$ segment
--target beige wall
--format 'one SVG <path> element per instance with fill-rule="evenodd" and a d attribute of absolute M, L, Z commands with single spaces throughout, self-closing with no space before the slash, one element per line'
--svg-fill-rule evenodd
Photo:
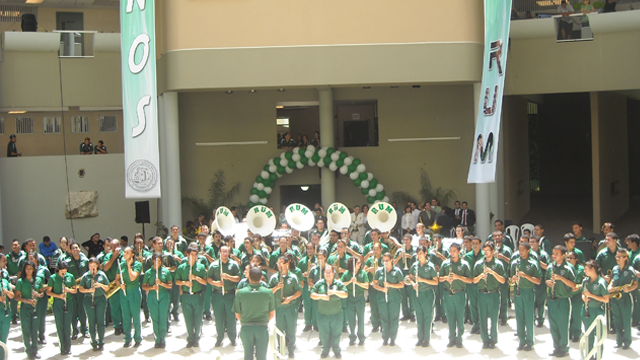
<path fill-rule="evenodd" d="M 119 12 L 119 8 L 109 9 L 98 9 L 58 8 L 38 7 L 38 25 L 40 30 L 45 30 L 49 31 L 56 30 L 56 12 L 82 12 L 83 14 L 84 30 L 93 30 L 101 32 L 120 32 Z"/>
<path fill-rule="evenodd" d="M 439 0 L 405 0 L 400 3 L 386 0 L 352 0 L 348 1 L 332 0 L 319 1 L 273 0 L 268 1 L 256 0 L 235 1 L 231 0 L 207 1 L 185 0 L 160 0 L 158 6 L 158 23 L 164 26 L 157 30 L 164 42 L 160 47 L 167 51 L 183 49 L 270 46 L 327 45 L 334 44 L 362 44 L 469 41 L 483 43 L 483 10 L 481 1 L 457 0 L 447 0 L 446 4 Z"/>
<path fill-rule="evenodd" d="M 507 76 L 505 84 L 505 95 L 560 93 L 595 91 L 636 90 L 640 87 L 640 71 L 637 71 L 640 60 L 640 31 L 597 34 L 593 41 L 586 41 L 567 43 L 557 43 L 555 38 L 513 39 L 509 53 Z"/>
<path fill-rule="evenodd" d="M 601 92 L 592 92 L 590 96 L 591 102 L 591 108 L 593 192 L 594 220 L 593 218 L 594 233 L 598 232 L 603 222 L 614 222 L 629 210 L 629 159 L 627 131 L 627 102 L 624 96 L 617 94 Z M 617 194 L 612 193 L 613 183 L 618 190 Z"/>
<path fill-rule="evenodd" d="M 511 220 L 517 225 L 530 209 L 529 178 L 529 152 L 528 129 L 527 102 L 526 98 L 515 96 L 509 96 L 504 98 L 503 103 L 503 125 L 502 144 L 504 152 L 504 197 L 505 219 Z"/>
<path fill-rule="evenodd" d="M 0 117 L 4 117 L 5 125 L 5 134 L 0 136 L 0 144 L 8 143 L 10 135 L 16 133 L 15 117 L 32 117 L 34 121 L 34 134 L 17 134 L 17 149 L 25 156 L 65 155 L 65 141 L 66 143 L 66 153 L 72 155 L 79 154 L 79 145 L 84 141 L 85 137 L 90 137 L 94 146 L 102 139 L 109 153 L 124 153 L 123 132 L 123 118 L 122 111 L 79 111 L 77 107 L 63 113 L 64 134 L 43 134 L 43 117 L 61 117 L 61 112 L 29 112 L 17 115 L 4 113 L 0 113 Z M 89 116 L 89 133 L 71 133 L 71 116 Z M 99 132 L 99 119 L 101 115 L 117 116 L 117 132 Z M 4 151 L 0 157 L 6 157 Z"/>
<path fill-rule="evenodd" d="M 460 190 L 460 199 L 467 200 L 473 206 L 475 195 L 475 186 L 466 184 L 466 179 L 473 134 L 473 93 L 471 85 L 425 86 L 419 89 L 404 87 L 393 89 L 383 87 L 366 90 L 359 88 L 333 88 L 334 100 L 378 99 L 380 147 L 342 148 L 349 154 L 359 158 L 380 182 L 388 193 L 404 190 L 418 195 L 421 167 L 428 171 L 433 185 Z M 317 90 L 313 89 L 300 89 L 283 92 L 261 91 L 255 94 L 239 91 L 230 96 L 220 92 L 181 93 L 179 97 L 180 129 L 180 154 L 183 196 L 205 197 L 213 173 L 221 168 L 226 173 L 228 185 L 241 181 L 241 193 L 234 199 L 242 204 L 248 201 L 249 191 L 256 177 L 269 159 L 280 154 L 276 147 L 275 107 L 277 102 L 290 101 L 318 100 Z M 336 199 L 350 206 L 365 203 L 367 199 L 354 187 L 349 177 L 339 176 L 336 182 Z M 307 168 L 279 179 L 276 185 L 320 184 L 317 169 Z M 268 145 L 195 147 L 195 142 L 230 141 L 245 141 L 264 140 L 269 141 Z M 389 138 L 433 137 L 440 136 L 460 136 L 461 140 L 421 142 L 387 142 Z M 269 204 L 279 209 L 279 189 L 275 188 Z M 194 214 L 185 211 L 182 219 L 190 219 Z"/>
<path fill-rule="evenodd" d="M 65 160 L 63 156 L 45 157 L 0 158 L 0 174 L 3 232 L 1 241 L 6 247 L 12 239 L 16 238 L 22 241 L 30 237 L 40 242 L 44 235 L 49 235 L 55 242 L 62 236 L 72 237 L 71 222 L 65 218 L 65 205 L 67 193 L 67 183 L 65 171 Z M 135 200 L 124 199 L 125 176 L 124 171 L 124 159 L 122 154 L 87 157 L 78 155 L 68 157 L 69 190 L 73 192 L 84 190 L 98 191 L 98 217 L 72 220 L 76 239 L 80 241 L 87 240 L 92 233 L 99 232 L 102 237 L 127 235 L 131 237 L 142 229 L 141 225 L 135 223 Z M 156 221 L 157 201 L 151 200 L 150 205 L 152 223 Z M 155 234 L 155 227 L 146 225 L 146 235 Z M 77 171 L 82 168 L 87 172 L 84 178 L 79 178 Z"/>

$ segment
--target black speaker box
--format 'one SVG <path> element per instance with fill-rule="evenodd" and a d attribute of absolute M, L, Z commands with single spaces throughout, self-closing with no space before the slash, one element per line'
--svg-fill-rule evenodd
<path fill-rule="evenodd" d="M 21 27 L 23 32 L 36 32 L 37 30 L 38 24 L 36 18 L 34 14 L 23 14 L 22 16 Z"/>
<path fill-rule="evenodd" d="M 150 218 L 149 201 L 139 201 L 135 203 L 136 215 L 135 222 L 140 224 L 140 223 L 144 224 L 145 223 L 150 223 Z"/>

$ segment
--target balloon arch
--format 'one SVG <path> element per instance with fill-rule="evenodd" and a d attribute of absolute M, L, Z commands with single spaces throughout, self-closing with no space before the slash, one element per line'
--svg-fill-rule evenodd
<path fill-rule="evenodd" d="M 306 148 L 295 147 L 291 150 L 283 152 L 279 156 L 269 160 L 254 183 L 250 193 L 248 208 L 261 204 L 266 205 L 269 199 L 276 181 L 286 173 L 290 174 L 296 169 L 302 169 L 306 166 L 326 167 L 332 171 L 338 171 L 343 175 L 349 176 L 355 186 L 360 188 L 363 195 L 367 196 L 367 203 L 372 204 L 378 201 L 389 202 L 383 187 L 371 173 L 366 173 L 366 167 L 359 159 L 349 155 L 345 152 L 328 147 L 315 148 L 312 144 Z"/>

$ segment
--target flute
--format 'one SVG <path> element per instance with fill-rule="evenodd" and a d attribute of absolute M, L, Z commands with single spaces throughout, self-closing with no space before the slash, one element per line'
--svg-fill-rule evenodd
<path fill-rule="evenodd" d="M 416 266 L 416 273 L 415 277 L 416 279 L 416 298 L 420 297 L 419 296 L 419 270 L 420 266 L 419 261 Z"/>
<path fill-rule="evenodd" d="M 189 268 L 189 281 L 191 282 L 191 286 L 189 288 L 189 294 L 192 295 L 193 295 L 192 286 L 193 288 L 193 281 L 191 280 L 192 270 L 192 265 L 190 265 Z M 187 263 L 188 265 L 190 264 L 188 263 Z"/>
<path fill-rule="evenodd" d="M 223 274 L 223 263 L 221 259 L 220 260 L 220 279 L 222 283 L 222 293 L 223 297 L 225 295 L 224 280 L 222 276 Z"/>
<path fill-rule="evenodd" d="M 387 302 L 388 304 L 388 289 L 386 289 L 387 276 L 386 265 L 382 267 L 384 268 L 383 269 L 384 275 L 385 288 L 387 291 L 385 291 L 385 302 Z"/>
<path fill-rule="evenodd" d="M 354 299 L 356 295 L 356 284 L 357 280 L 356 275 L 354 272 L 353 279 L 353 295 Z"/>
<path fill-rule="evenodd" d="M 121 265 L 121 261 L 119 259 L 118 262 L 118 268 L 120 273 L 121 281 L 122 284 L 125 284 L 123 276 L 123 273 Z M 123 293 L 126 297 L 126 285 L 123 289 Z M 126 261 L 125 259 L 125 263 L 126 265 Z"/>
<path fill-rule="evenodd" d="M 584 316 L 585 318 L 589 318 L 590 317 L 589 308 L 589 302 L 592 301 L 588 298 L 587 297 L 587 301 L 584 302 L 585 308 Z M 588 277 L 583 281 L 583 290 L 586 289 L 589 282 L 590 281 Z"/>

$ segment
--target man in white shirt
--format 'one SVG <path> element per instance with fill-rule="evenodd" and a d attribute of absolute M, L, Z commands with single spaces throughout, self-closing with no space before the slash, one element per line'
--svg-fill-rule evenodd
<path fill-rule="evenodd" d="M 413 202 L 409 202 L 409 206 L 410 205 L 412 209 L 412 213 L 415 219 L 416 224 L 419 220 L 419 216 L 421 212 L 421 210 L 417 208 L 415 203 Z"/>
<path fill-rule="evenodd" d="M 575 12 L 575 11 L 571 4 L 567 3 L 567 1 L 563 0 L 557 10 L 558 15 L 561 15 L 561 18 L 559 20 L 559 26 L 560 36 L 562 40 L 567 40 L 571 39 L 571 33 L 573 29 L 573 18 L 569 16 Z"/>
<path fill-rule="evenodd" d="M 356 242 L 361 245 L 362 245 L 364 239 L 365 233 L 364 216 L 361 210 L 359 205 L 354 206 L 354 211 L 351 215 L 351 224 L 350 228 L 351 236 L 351 240 Z"/>

